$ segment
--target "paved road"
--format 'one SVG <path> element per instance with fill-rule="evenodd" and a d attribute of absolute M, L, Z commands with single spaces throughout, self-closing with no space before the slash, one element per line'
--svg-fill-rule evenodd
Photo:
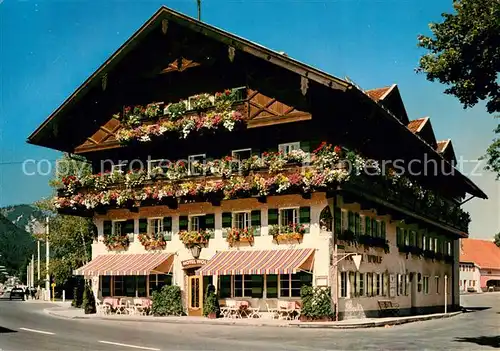
<path fill-rule="evenodd" d="M 42 350 L 170 350 L 293 350 L 483 350 L 492 350 L 496 347 L 500 347 L 500 293 L 462 296 L 462 304 L 467 307 L 474 307 L 474 311 L 450 319 L 425 321 L 387 328 L 378 328 L 358 330 L 299 329 L 295 328 L 222 326 L 104 321 L 90 320 L 65 320 L 43 314 L 43 309 L 50 305 L 35 303 L 0 301 L 0 349 L 9 351 Z"/>

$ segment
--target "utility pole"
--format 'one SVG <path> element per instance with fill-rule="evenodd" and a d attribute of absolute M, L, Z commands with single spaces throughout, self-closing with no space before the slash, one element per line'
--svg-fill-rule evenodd
<path fill-rule="evenodd" d="M 198 17 L 198 21 L 201 21 L 201 0 L 197 0 L 197 7 Z"/>
<path fill-rule="evenodd" d="M 41 240 L 37 239 L 37 286 L 38 291 L 40 288 L 40 281 L 41 277 L 40 266 L 40 241 Z"/>
<path fill-rule="evenodd" d="M 46 217 L 46 278 L 45 287 L 47 296 L 47 300 L 50 301 L 51 292 L 50 291 L 50 284 L 49 263 L 49 257 L 50 253 L 49 242 L 49 217 Z"/>

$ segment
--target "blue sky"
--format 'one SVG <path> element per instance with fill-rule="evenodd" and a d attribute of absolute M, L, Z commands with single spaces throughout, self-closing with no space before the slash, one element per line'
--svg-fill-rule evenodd
<path fill-rule="evenodd" d="M 465 111 L 454 97 L 443 95 L 443 85 L 426 81 L 425 77 L 413 72 L 423 51 L 418 49 L 416 37 L 420 33 L 428 33 L 428 22 L 440 20 L 440 13 L 452 11 L 452 0 L 361 1 L 238 1 L 213 0 L 202 3 L 202 20 L 278 51 L 285 51 L 288 55 L 340 77 L 347 76 L 365 89 L 398 83 L 410 119 L 430 115 L 437 139 L 452 138 L 457 156 L 463 155 L 464 159 L 476 159 L 481 156 L 493 137 L 494 121 L 481 105 Z M 85 79 L 163 4 L 191 16 L 196 16 L 196 0 L 159 1 L 28 1 L 0 0 L 0 206 L 31 202 L 51 194 L 47 183 L 51 176 L 30 176 L 23 174 L 21 162 L 27 159 L 56 159 L 59 154 L 50 150 L 26 144 L 26 137 L 82 83 Z M 490 238 L 500 230 L 500 189 L 492 174 L 481 171 L 482 175 L 471 177 L 489 196 L 489 200 L 472 200 L 464 207 L 472 214 L 471 237 Z M 47 164 L 42 164 L 41 171 L 47 172 Z"/>

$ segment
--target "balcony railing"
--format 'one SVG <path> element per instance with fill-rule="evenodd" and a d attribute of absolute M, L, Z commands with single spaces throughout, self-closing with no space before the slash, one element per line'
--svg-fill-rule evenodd
<path fill-rule="evenodd" d="M 270 195 L 301 194 L 305 197 L 316 191 L 327 192 L 340 186 L 347 190 L 353 189 L 363 196 L 372 196 L 433 220 L 466 232 L 471 218 L 457 205 L 449 204 L 435 193 L 392 173 L 373 172 L 374 165 L 368 163 L 358 155 L 324 143 L 311 154 L 298 150 L 286 154 L 280 153 L 265 153 L 261 156 L 255 155 L 242 162 L 237 162 L 230 156 L 221 159 L 191 164 L 191 168 L 197 172 L 188 172 L 188 165 L 183 162 L 173 162 L 163 167 L 126 173 L 117 172 L 87 176 L 80 179 L 72 176 L 62 179 L 63 186 L 54 202 L 58 208 L 98 210 L 105 207 L 136 207 L 150 205 L 176 205 L 181 201 L 208 201 L 216 203 L 224 199 L 231 199 L 253 197 L 264 198 Z M 369 167 L 371 172 L 362 172 Z"/>

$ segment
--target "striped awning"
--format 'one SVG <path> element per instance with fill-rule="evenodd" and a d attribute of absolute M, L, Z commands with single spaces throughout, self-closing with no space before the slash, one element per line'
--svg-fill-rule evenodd
<path fill-rule="evenodd" d="M 109 275 L 117 276 L 138 275 L 148 275 L 152 273 L 167 273 L 171 271 L 174 255 L 171 253 L 165 253 L 130 254 L 114 254 L 100 255 L 84 266 L 74 271 L 74 275 L 81 275 L 90 277 L 94 276 Z"/>
<path fill-rule="evenodd" d="M 251 274 L 293 274 L 300 270 L 312 271 L 313 266 L 314 254 L 315 249 L 287 249 L 283 250 L 230 251 L 218 252 L 201 268 L 197 272 L 198 275 L 210 276 L 211 275 L 228 275 Z"/>

